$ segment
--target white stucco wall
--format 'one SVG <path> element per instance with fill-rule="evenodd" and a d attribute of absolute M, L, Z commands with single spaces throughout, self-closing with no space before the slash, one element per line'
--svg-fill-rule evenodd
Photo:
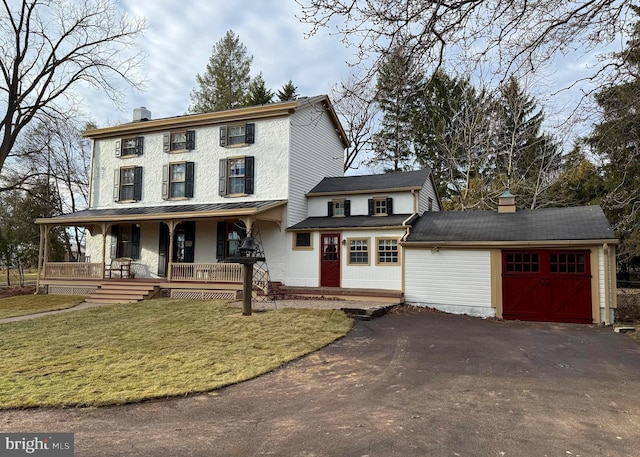
<path fill-rule="evenodd" d="M 495 317 L 495 310 L 491 305 L 491 272 L 490 251 L 480 250 L 455 250 L 440 249 L 437 253 L 428 248 L 409 248 L 405 248 L 405 301 L 410 304 L 432 307 L 444 311 L 457 314 L 465 314 L 484 317 Z"/>
<path fill-rule="evenodd" d="M 223 147 L 219 145 L 219 125 L 195 128 L 195 149 L 187 152 L 177 153 L 163 153 L 163 132 L 148 133 L 144 135 L 144 147 L 142 156 L 119 158 L 115 156 L 115 144 L 119 138 L 96 140 L 94 144 L 94 172 L 92 186 L 92 208 L 155 206 L 198 203 L 219 203 L 233 201 L 267 200 L 286 199 L 288 195 L 288 182 L 286 178 L 289 158 L 289 118 L 277 118 L 255 121 L 255 143 L 251 145 Z M 219 159 L 253 155 L 255 159 L 255 193 L 244 197 L 221 197 L 218 191 Z M 163 165 L 184 161 L 195 162 L 194 197 L 186 200 L 172 201 L 162 199 L 162 177 Z M 143 185 L 141 201 L 132 203 L 113 202 L 114 171 L 127 166 L 143 166 Z"/>

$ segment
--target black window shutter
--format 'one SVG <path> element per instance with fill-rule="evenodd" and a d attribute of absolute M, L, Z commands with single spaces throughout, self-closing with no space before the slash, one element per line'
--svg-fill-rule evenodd
<path fill-rule="evenodd" d="M 219 164 L 219 196 L 223 196 L 227 195 L 227 181 L 226 177 L 227 171 L 227 159 L 220 159 Z"/>
<path fill-rule="evenodd" d="M 368 199 L 368 215 L 374 215 L 375 208 L 374 199 Z"/>
<path fill-rule="evenodd" d="M 224 221 L 219 221 L 217 224 L 217 230 L 216 255 L 217 260 L 224 259 L 226 231 L 226 225 Z"/>
<path fill-rule="evenodd" d="M 119 230 L 117 225 L 113 225 L 111 228 L 111 238 L 110 255 L 111 259 L 117 258 L 118 235 Z"/>
<path fill-rule="evenodd" d="M 345 216 L 350 216 L 350 200 L 346 199 L 344 203 L 344 212 Z"/>
<path fill-rule="evenodd" d="M 143 154 L 143 151 L 144 137 L 136 137 L 135 144 L 135 154 L 139 156 Z"/>
<path fill-rule="evenodd" d="M 329 201 L 327 205 L 327 213 L 329 217 L 332 217 L 333 215 L 333 210 L 334 206 L 332 201 Z"/>
<path fill-rule="evenodd" d="M 185 225 L 185 262 L 189 263 L 193 263 L 194 259 L 195 243 L 195 221 L 189 221 L 184 223 Z"/>
<path fill-rule="evenodd" d="M 194 194 L 194 162 L 186 162 L 185 166 L 186 170 L 185 175 L 185 198 L 192 198 Z"/>
<path fill-rule="evenodd" d="M 140 234 L 141 230 L 140 227 L 135 224 L 133 224 L 131 228 L 131 237 L 132 241 L 131 250 L 131 257 L 134 259 L 140 259 Z"/>
<path fill-rule="evenodd" d="M 386 202 L 386 208 L 388 216 L 393 214 L 393 198 L 389 197 L 387 197 Z"/>
<path fill-rule="evenodd" d="M 133 198 L 136 202 L 142 200 L 142 166 L 137 166 L 139 167 L 135 167 L 134 174 L 134 183 Z"/>
<path fill-rule="evenodd" d="M 170 140 L 170 133 L 164 133 L 163 136 L 163 151 L 167 153 L 170 152 L 170 145 L 171 147 Z"/>
<path fill-rule="evenodd" d="M 220 146 L 225 147 L 227 144 L 227 127 L 225 126 L 221 126 L 220 129 Z"/>
<path fill-rule="evenodd" d="M 255 124 L 253 123 L 249 123 L 245 125 L 245 143 L 248 144 L 253 144 L 255 141 Z"/>
<path fill-rule="evenodd" d="M 245 157 L 245 194 L 254 194 L 254 173 L 255 175 L 254 157 L 250 156 Z"/>
<path fill-rule="evenodd" d="M 188 130 L 186 133 L 186 148 L 187 150 L 191 150 L 195 149 L 195 131 L 193 130 Z"/>

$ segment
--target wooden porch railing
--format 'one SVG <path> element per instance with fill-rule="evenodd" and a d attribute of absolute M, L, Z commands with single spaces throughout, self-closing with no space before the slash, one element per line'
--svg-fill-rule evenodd
<path fill-rule="evenodd" d="M 45 276 L 46 279 L 102 279 L 104 276 L 104 265 L 100 263 L 60 262 L 45 262 L 44 266 Z"/>
<path fill-rule="evenodd" d="M 220 282 L 227 282 L 242 283 L 242 265 L 233 263 L 172 263 L 170 266 L 172 272 L 171 277 L 172 281 L 197 281 Z"/>
<path fill-rule="evenodd" d="M 242 283 L 242 265 L 233 263 L 173 263 L 169 265 L 172 272 L 171 281 L 186 281 L 219 282 Z M 104 279 L 105 266 L 101 263 L 57 262 L 45 262 L 44 267 L 44 279 L 93 279 L 100 280 Z"/>

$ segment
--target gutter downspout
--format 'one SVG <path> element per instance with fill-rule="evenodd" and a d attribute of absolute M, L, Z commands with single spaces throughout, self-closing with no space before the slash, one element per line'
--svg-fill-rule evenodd
<path fill-rule="evenodd" d="M 604 310 L 605 314 L 604 319 L 604 325 L 610 325 L 610 294 L 611 290 L 610 283 L 610 260 L 609 245 L 604 242 L 603 247 L 604 281 L 604 287 L 605 291 L 604 298 Z"/>

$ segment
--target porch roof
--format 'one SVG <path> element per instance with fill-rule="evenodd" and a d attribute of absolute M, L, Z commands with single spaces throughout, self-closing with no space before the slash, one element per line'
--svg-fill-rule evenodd
<path fill-rule="evenodd" d="M 405 214 L 396 214 L 388 216 L 368 216 L 362 215 L 342 217 L 310 217 L 286 229 L 292 231 L 299 230 L 322 229 L 347 229 L 370 228 L 402 228 L 404 222 L 413 216 L 417 218 L 417 215 Z M 412 219 L 407 223 L 412 223 Z"/>
<path fill-rule="evenodd" d="M 48 218 L 39 218 L 34 221 L 38 224 L 75 225 L 83 225 L 101 222 L 131 222 L 161 220 L 228 217 L 256 216 L 286 204 L 288 200 L 266 200 L 264 201 L 250 201 L 222 203 L 153 206 L 95 209 L 90 209 Z M 272 218 L 271 219 L 279 221 L 279 217 Z"/>

